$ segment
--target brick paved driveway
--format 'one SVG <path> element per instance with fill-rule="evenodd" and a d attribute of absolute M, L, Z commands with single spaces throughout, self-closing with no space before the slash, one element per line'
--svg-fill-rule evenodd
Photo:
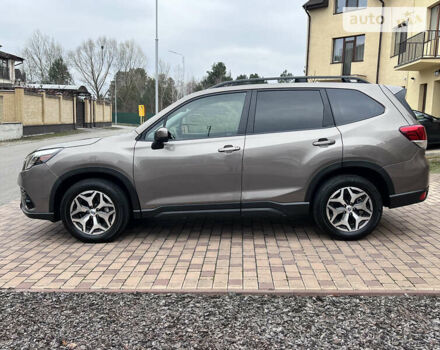
<path fill-rule="evenodd" d="M 31 220 L 23 216 L 16 201 L 0 207 L 0 288 L 73 290 L 206 291 L 238 291 L 327 293 L 350 292 L 380 293 L 410 291 L 440 293 L 440 175 L 432 175 L 430 199 L 419 205 L 385 211 L 382 223 L 374 233 L 366 239 L 356 242 L 335 241 L 317 231 L 311 222 L 281 219 L 261 220 L 176 220 L 172 222 L 154 221 L 136 223 L 114 243 L 97 245 L 80 243 L 71 237 L 59 223 Z"/>

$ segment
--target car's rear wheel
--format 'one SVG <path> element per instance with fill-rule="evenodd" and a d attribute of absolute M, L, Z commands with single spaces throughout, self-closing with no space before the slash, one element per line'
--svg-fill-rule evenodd
<path fill-rule="evenodd" d="M 369 181 L 363 177 L 352 175 L 341 175 L 330 179 L 321 186 L 318 190 L 313 202 L 313 216 L 319 228 L 336 238 L 347 240 L 353 240 L 363 238 L 372 232 L 376 227 L 381 219 L 383 208 L 383 204 L 381 195 L 375 186 Z"/>
<path fill-rule="evenodd" d="M 119 235 L 125 228 L 129 219 L 129 203 L 123 191 L 116 185 L 109 181 L 101 179 L 87 179 L 79 182 L 70 187 L 62 198 L 60 212 L 62 220 L 67 230 L 75 237 L 85 242 L 97 243 L 104 242 L 109 242 Z"/>

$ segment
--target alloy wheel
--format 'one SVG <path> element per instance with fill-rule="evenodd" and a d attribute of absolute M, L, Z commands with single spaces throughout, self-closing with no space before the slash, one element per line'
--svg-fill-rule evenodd
<path fill-rule="evenodd" d="M 115 221 L 116 215 L 116 211 L 114 203 L 107 195 L 102 192 L 94 190 L 88 190 L 77 195 L 73 200 L 70 207 L 70 218 L 74 226 L 80 231 L 85 234 L 92 235 L 99 235 L 109 230 Z"/>
<path fill-rule="evenodd" d="M 366 192 L 359 188 L 355 187 L 345 187 L 337 190 L 331 195 L 327 203 L 326 210 L 327 218 L 331 224 L 333 226 L 339 230 L 347 232 L 352 232 L 360 230 L 370 222 L 373 214 L 373 206 L 371 198 Z"/>

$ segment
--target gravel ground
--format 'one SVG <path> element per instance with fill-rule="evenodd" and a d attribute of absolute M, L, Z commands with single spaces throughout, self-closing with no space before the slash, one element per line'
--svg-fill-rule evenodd
<path fill-rule="evenodd" d="M 24 293 L 4 291 L 0 293 L 0 349 L 207 349 L 358 349 L 440 349 L 440 297 L 299 297 L 231 295 L 215 296 L 172 294 L 167 295 L 112 293 Z"/>

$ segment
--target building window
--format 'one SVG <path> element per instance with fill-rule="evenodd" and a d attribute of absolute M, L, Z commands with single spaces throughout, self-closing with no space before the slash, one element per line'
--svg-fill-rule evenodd
<path fill-rule="evenodd" d="M 348 37 L 333 39 L 333 56 L 332 63 L 343 63 L 348 61 L 353 62 L 359 62 L 364 60 L 365 42 L 365 35 L 356 36 Z"/>
<path fill-rule="evenodd" d="M 9 73 L 8 60 L 4 59 L 0 59 L 0 79 L 9 79 Z"/>
<path fill-rule="evenodd" d="M 358 9 L 366 8 L 368 0 L 336 0 L 335 11 L 336 14 L 342 13 L 348 10 L 345 9 L 347 8 L 360 8 Z"/>
<path fill-rule="evenodd" d="M 405 22 L 400 24 L 395 28 L 393 30 L 392 40 L 393 40 L 392 44 L 392 48 L 391 57 L 401 54 L 406 51 L 407 42 L 408 34 L 408 22 Z"/>

